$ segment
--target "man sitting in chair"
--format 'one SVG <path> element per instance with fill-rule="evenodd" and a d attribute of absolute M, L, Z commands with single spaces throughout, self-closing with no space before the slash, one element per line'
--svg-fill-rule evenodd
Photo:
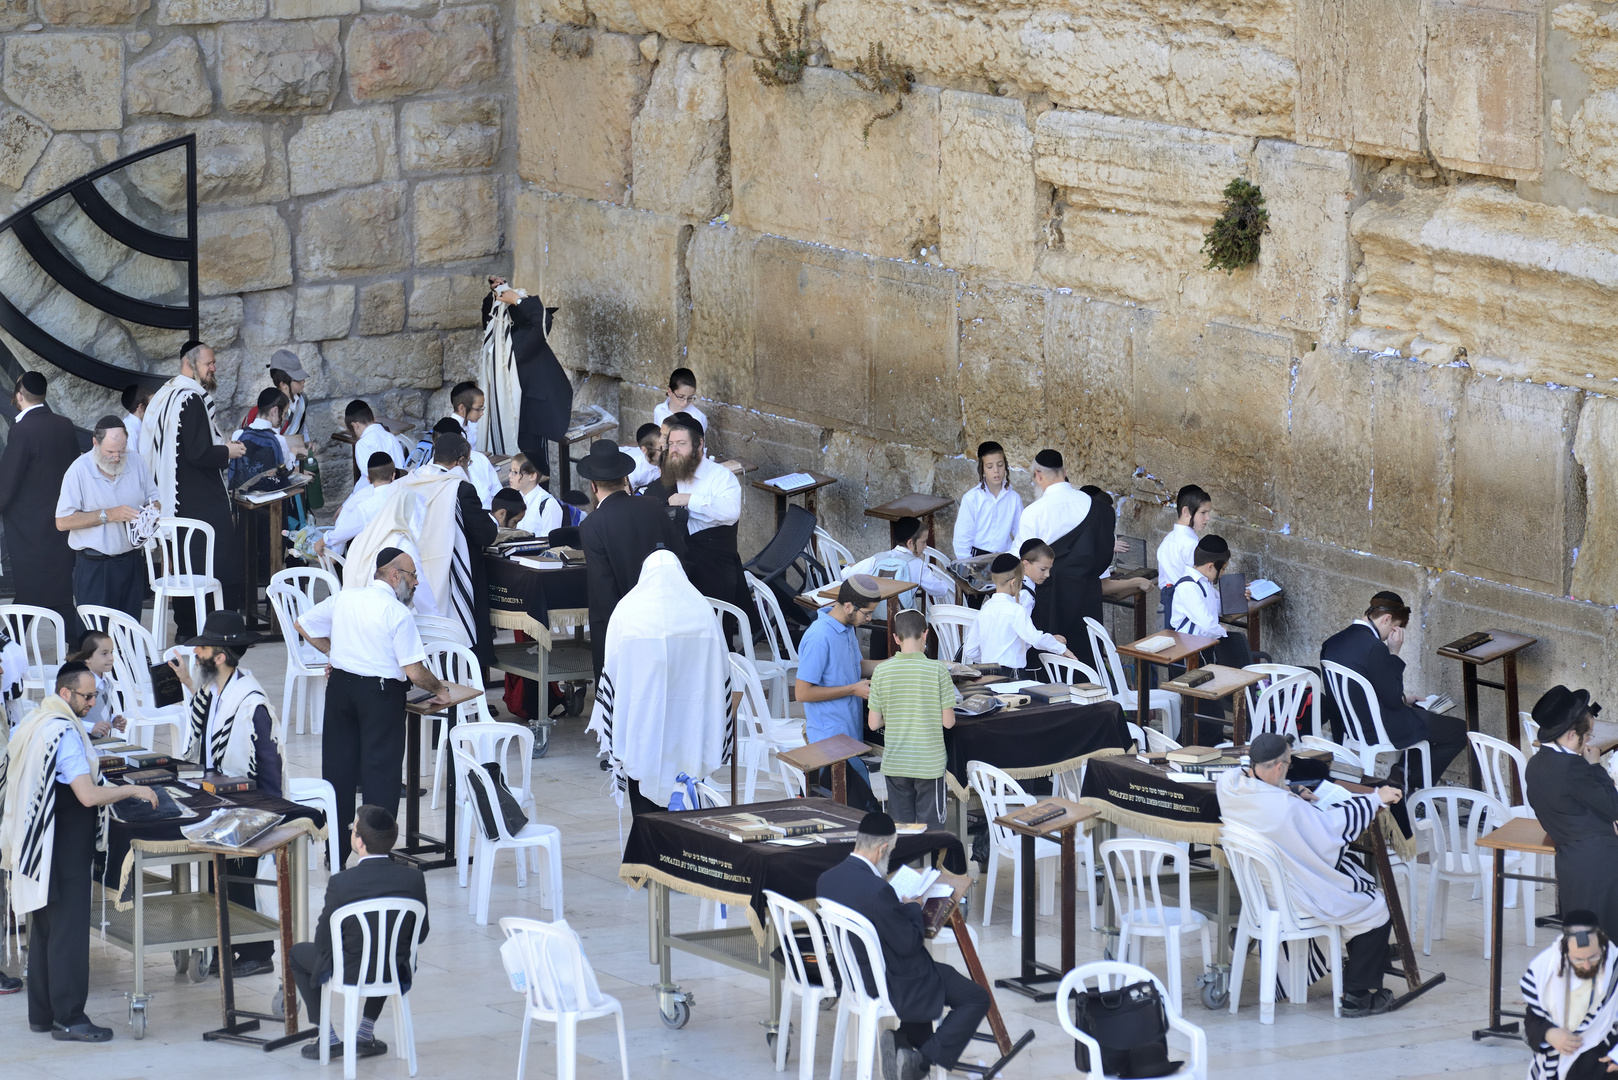
<path fill-rule="evenodd" d="M 358 808 L 351 830 L 351 849 L 359 861 L 331 877 L 326 890 L 324 907 L 318 919 L 315 942 L 295 943 L 290 951 L 290 971 L 311 1023 L 319 1023 L 322 985 L 335 975 L 331 920 L 334 911 L 353 902 L 394 897 L 416 900 L 426 907 L 428 902 L 422 871 L 391 861 L 388 856 L 399 834 L 396 820 L 386 809 L 365 804 Z M 356 1056 L 362 1058 L 385 1054 L 388 1046 L 374 1037 L 374 1025 L 387 999 L 367 998 L 358 1031 L 350 1034 L 356 1039 Z M 344 982 L 358 982 L 361 976 L 360 935 L 357 929 L 345 933 Z M 411 927 L 406 925 L 400 934 L 396 961 L 400 984 L 407 992 L 411 982 L 410 957 Z M 334 1026 L 324 1034 L 331 1044 L 330 1058 L 340 1058 L 344 1052 Z M 320 1053 L 318 1038 L 301 1049 L 304 1058 L 318 1060 Z M 428 920 L 424 914 L 419 937 L 424 941 L 429 931 Z"/>
<path fill-rule="evenodd" d="M 1292 757 L 1290 742 L 1283 736 L 1268 731 L 1253 738 L 1249 748 L 1250 768 L 1228 770 L 1219 777 L 1216 790 L 1222 820 L 1265 836 L 1278 849 L 1297 908 L 1322 922 L 1340 927 L 1348 955 L 1343 968 L 1342 1017 L 1360 1017 L 1388 1011 L 1393 994 L 1382 986 L 1392 924 L 1386 901 L 1372 876 L 1346 849 L 1370 825 L 1382 806 L 1398 802 L 1402 796 L 1398 788 L 1383 785 L 1371 793 L 1353 796 L 1330 807 L 1320 807 L 1313 792 L 1303 788 L 1289 789 L 1286 780 Z M 1330 970 L 1316 938 L 1310 942 L 1309 973 L 1314 978 Z M 1286 965 L 1278 965 L 1278 974 L 1284 975 Z"/>
<path fill-rule="evenodd" d="M 889 997 L 901 1023 L 898 1032 L 883 1031 L 880 1045 L 883 1080 L 920 1080 L 935 1065 L 951 1070 L 989 1010 L 990 996 L 985 989 L 950 966 L 933 961 L 926 948 L 921 904 L 914 898 L 900 898 L 886 879 L 886 870 L 897 843 L 896 824 L 886 813 L 872 812 L 861 819 L 853 853 L 846 860 L 823 873 L 817 881 L 817 897 L 845 905 L 871 922 L 881 943 Z M 968 877 L 945 874 L 939 879 L 955 887 L 957 898 L 971 885 Z M 867 957 L 860 957 L 867 988 L 873 986 Z M 950 1009 L 934 1032 L 933 1021 Z"/>

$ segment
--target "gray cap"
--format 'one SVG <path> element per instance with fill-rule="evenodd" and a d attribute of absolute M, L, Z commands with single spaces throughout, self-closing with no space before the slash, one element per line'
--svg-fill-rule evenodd
<path fill-rule="evenodd" d="M 305 381 L 309 377 L 302 367 L 300 357 L 293 351 L 286 349 L 279 349 L 272 355 L 270 367 L 284 371 L 295 381 Z"/>

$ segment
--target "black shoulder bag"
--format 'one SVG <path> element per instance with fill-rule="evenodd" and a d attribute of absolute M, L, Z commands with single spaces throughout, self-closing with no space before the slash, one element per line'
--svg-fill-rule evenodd
<path fill-rule="evenodd" d="M 1182 1063 L 1168 1059 L 1167 1035 L 1169 1027 L 1165 1007 L 1154 983 L 1142 981 L 1113 990 L 1087 990 L 1073 997 L 1074 1025 L 1100 1043 L 1103 1072 L 1126 1080 L 1166 1076 L 1177 1071 Z M 1091 1069 L 1087 1046 L 1075 1041 L 1075 1065 L 1081 1072 Z"/>

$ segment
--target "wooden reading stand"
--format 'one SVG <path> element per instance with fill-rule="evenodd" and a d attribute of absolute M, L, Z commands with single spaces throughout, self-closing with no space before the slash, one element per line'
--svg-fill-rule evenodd
<path fill-rule="evenodd" d="M 441 840 L 420 833 L 420 790 L 421 724 L 407 722 L 406 738 L 407 788 L 405 822 L 401 843 L 391 853 L 394 858 L 424 871 L 456 865 L 455 841 L 456 831 L 456 771 L 452 764 L 447 770 L 446 783 L 445 838 Z M 456 707 L 485 693 L 481 690 L 461 684 L 445 683 L 449 703 L 440 706 L 426 702 L 406 704 L 406 712 L 421 718 L 441 714 L 447 720 L 439 737 L 447 739 L 453 727 Z M 435 854 L 442 857 L 431 860 L 425 857 Z"/>
<path fill-rule="evenodd" d="M 777 757 L 803 772 L 806 777 L 830 765 L 832 772 L 832 789 L 834 801 L 847 805 L 846 761 L 869 751 L 870 746 L 844 734 L 840 734 L 791 750 L 778 752 Z"/>
<path fill-rule="evenodd" d="M 1055 1000 L 1055 991 L 1042 989 L 1040 985 L 1059 981 L 1076 964 L 1076 942 L 1075 901 L 1077 886 L 1076 831 L 1083 822 L 1100 814 L 1100 810 L 1057 798 L 1050 798 L 997 818 L 996 823 L 1022 836 L 1022 923 L 1021 974 L 1016 977 L 996 980 L 995 986 L 1009 989 L 1041 1002 Z M 1061 948 L 1059 968 L 1035 960 L 1037 874 L 1035 855 L 1036 841 L 1041 838 L 1054 840 L 1060 847 Z M 1055 809 L 1063 811 L 1059 816 L 1031 825 L 1021 820 Z"/>

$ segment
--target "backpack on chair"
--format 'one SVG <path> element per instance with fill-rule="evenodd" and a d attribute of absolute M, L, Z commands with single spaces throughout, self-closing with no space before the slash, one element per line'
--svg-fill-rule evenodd
<path fill-rule="evenodd" d="M 1087 989 L 1073 997 L 1074 1025 L 1100 1043 L 1103 1073 L 1125 1079 L 1167 1076 L 1177 1071 L 1183 1062 L 1168 1059 L 1167 1035 L 1169 1026 L 1165 1007 L 1155 984 L 1142 980 L 1114 990 Z M 1081 1071 L 1091 1071 L 1088 1048 L 1075 1041 L 1075 1065 Z"/>

